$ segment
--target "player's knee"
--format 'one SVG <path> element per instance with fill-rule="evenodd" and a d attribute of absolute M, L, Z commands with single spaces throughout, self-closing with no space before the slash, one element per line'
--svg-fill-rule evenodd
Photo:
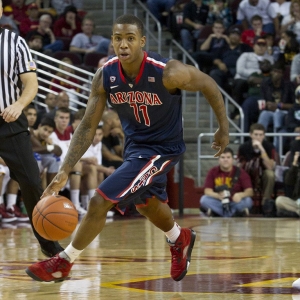
<path fill-rule="evenodd" d="M 102 215 L 102 214 L 106 216 L 107 211 L 111 209 L 114 205 L 114 204 L 107 200 L 106 200 L 101 196 L 97 193 L 95 193 L 95 194 L 90 200 L 88 208 L 89 213 L 94 213 L 98 215 Z"/>
<path fill-rule="evenodd" d="M 159 210 L 159 206 L 161 205 L 160 201 L 156 199 L 148 199 L 144 202 L 146 203 L 141 205 L 136 205 L 136 208 L 139 213 L 145 216 L 151 214 L 153 214 Z"/>

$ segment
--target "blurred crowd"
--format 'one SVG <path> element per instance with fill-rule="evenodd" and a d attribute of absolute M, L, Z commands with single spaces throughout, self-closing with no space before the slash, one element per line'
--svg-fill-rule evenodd
<path fill-rule="evenodd" d="M 229 117 L 244 128 L 249 135 L 245 145 L 241 145 L 237 154 L 240 159 L 239 164 L 251 177 L 253 203 L 247 209 L 251 209 L 256 202 L 255 197 L 260 199 L 259 205 L 264 205 L 273 199 L 274 208 L 277 196 L 293 198 L 292 193 L 286 190 L 286 172 L 298 163 L 300 146 L 300 0 L 144 0 L 149 10 L 157 19 L 163 31 L 169 31 L 198 64 L 200 69 L 211 76 L 241 107 L 244 113 L 244 118 L 240 119 L 239 110 L 232 106 Z M 26 111 L 36 159 L 39 165 L 44 188 L 53 179 L 68 148 L 72 135 L 83 117 L 84 109 L 76 106 L 66 90 L 80 92 L 77 79 L 65 74 L 73 71 L 66 64 L 74 65 L 93 72 L 104 64 L 110 55 L 114 54 L 109 35 L 95 33 L 95 22 L 83 9 L 83 0 L 60 1 L 54 0 L 8 0 L 3 2 L 3 15 L 0 21 L 0 26 L 16 32 L 25 39 L 31 49 L 53 57 L 62 50 L 67 55 L 61 59 L 60 71 L 54 75 L 68 81 L 53 78 L 49 90 L 54 91 L 45 94 L 45 107 L 38 108 L 33 105 L 27 107 Z M 97 131 L 92 145 L 72 171 L 67 187 L 63 192 L 71 199 L 82 217 L 86 212 L 87 202 L 101 181 L 122 164 L 122 151 L 124 140 L 124 135 L 117 115 L 112 109 L 108 108 Z M 15 221 L 29 221 L 22 204 L 22 200 L 17 183 L 10 178 L 8 169 L 0 157 L 0 212 L 3 224 Z M 267 139 L 265 132 L 284 133 L 299 133 L 299 136 Z M 251 164 L 253 157 L 258 158 L 257 165 L 253 168 L 261 173 L 252 174 Z M 263 132 L 263 139 L 259 139 L 252 137 L 255 131 Z M 278 155 L 280 148 L 287 158 L 283 162 Z M 66 53 L 75 53 L 79 59 L 76 61 Z M 250 152 L 259 153 L 251 157 L 247 156 Z M 241 155 L 244 146 L 247 154 Z M 292 212 L 299 216 L 298 209 Z M 261 178 L 258 186 L 256 178 Z M 264 158 L 265 154 L 269 157 L 269 161 Z M 278 194 L 279 186 L 283 192 Z M 229 158 L 234 154 L 229 151 Z M 265 212 L 270 208 L 265 205 Z M 205 207 L 206 211 L 212 209 Z M 158 30 L 156 24 L 154 30 Z"/>

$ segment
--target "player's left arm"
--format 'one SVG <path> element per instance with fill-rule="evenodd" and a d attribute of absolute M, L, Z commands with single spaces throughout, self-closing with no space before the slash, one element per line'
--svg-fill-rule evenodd
<path fill-rule="evenodd" d="M 197 91 L 201 91 L 211 106 L 216 116 L 220 128 L 215 132 L 215 141 L 212 146 L 213 149 L 218 150 L 215 156 L 219 156 L 223 151 L 229 142 L 229 125 L 227 117 L 223 98 L 216 83 L 213 79 L 196 68 L 192 66 L 184 64 L 176 60 L 170 60 L 165 67 L 163 75 L 163 84 L 171 93 L 178 89 L 197 92 Z"/>
<path fill-rule="evenodd" d="M 60 169 L 67 173 L 69 173 L 91 144 L 93 140 L 97 127 L 101 119 L 104 110 L 106 105 L 107 94 L 103 86 L 102 68 L 97 70 L 92 82 L 91 92 L 89 98 L 84 116 L 76 130 L 71 140 L 71 143 L 66 156 L 62 165 Z"/>

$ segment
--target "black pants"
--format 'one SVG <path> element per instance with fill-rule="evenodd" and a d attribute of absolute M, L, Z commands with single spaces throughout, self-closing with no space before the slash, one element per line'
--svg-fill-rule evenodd
<path fill-rule="evenodd" d="M 29 131 L 25 131 L 8 137 L 0 137 L 0 157 L 4 160 L 10 171 L 10 177 L 19 183 L 20 189 L 27 212 L 30 219 L 34 234 L 40 243 L 42 244 L 47 241 L 36 232 L 32 224 L 32 212 L 42 193 L 42 189 L 38 166 L 33 154 Z"/>

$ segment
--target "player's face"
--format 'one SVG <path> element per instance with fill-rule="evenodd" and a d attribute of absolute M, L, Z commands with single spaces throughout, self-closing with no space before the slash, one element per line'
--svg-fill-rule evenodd
<path fill-rule="evenodd" d="M 38 131 L 38 135 L 39 139 L 43 141 L 48 139 L 49 135 L 50 136 L 54 129 L 51 127 L 47 125 L 42 126 L 40 125 L 39 124 Z"/>
<path fill-rule="evenodd" d="M 128 24 L 115 24 L 113 28 L 112 43 L 115 52 L 119 59 L 121 63 L 130 63 L 144 56 L 143 55 L 142 49 L 145 45 L 145 36 L 141 36 L 140 32 L 136 25 Z"/>

